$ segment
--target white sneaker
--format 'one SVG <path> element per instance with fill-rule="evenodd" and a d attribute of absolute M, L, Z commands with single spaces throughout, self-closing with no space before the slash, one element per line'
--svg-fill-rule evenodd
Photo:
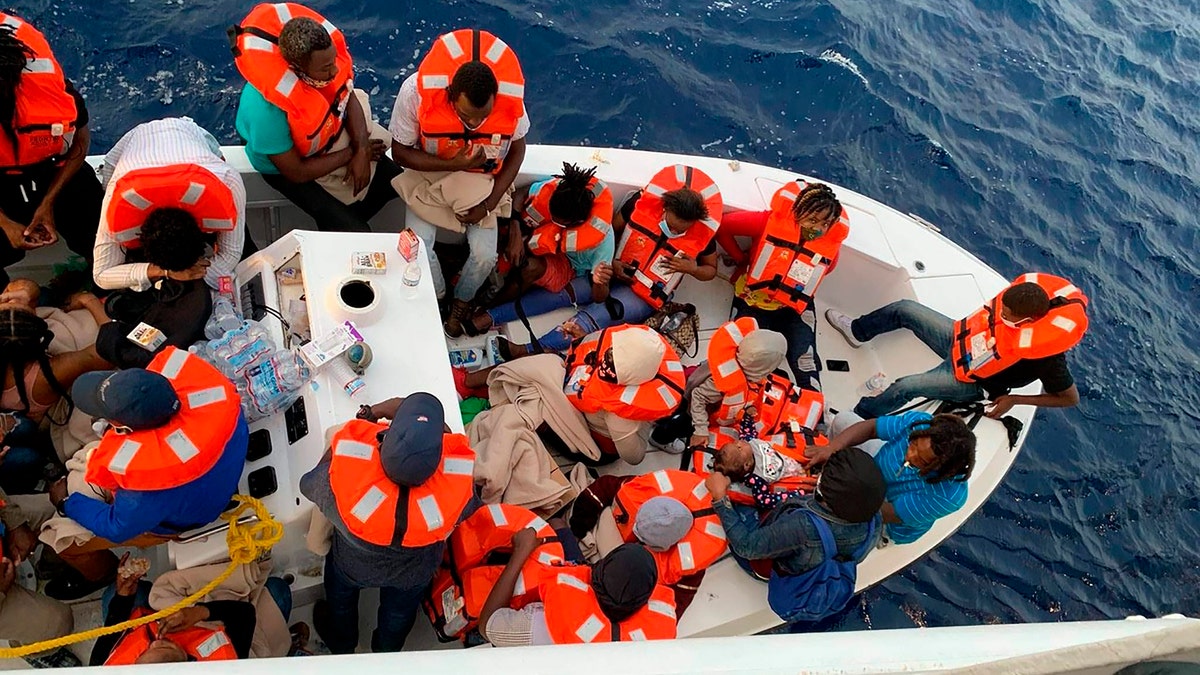
<path fill-rule="evenodd" d="M 845 314 L 831 308 L 826 310 L 825 315 L 826 319 L 835 330 L 840 333 L 851 347 L 858 348 L 865 344 L 854 337 L 851 325 L 853 320 Z"/>
<path fill-rule="evenodd" d="M 675 439 L 669 444 L 663 444 L 657 443 L 652 440 L 650 442 L 651 446 L 663 452 L 674 455 L 679 455 L 686 451 L 687 447 L 686 443 L 680 439 Z"/>

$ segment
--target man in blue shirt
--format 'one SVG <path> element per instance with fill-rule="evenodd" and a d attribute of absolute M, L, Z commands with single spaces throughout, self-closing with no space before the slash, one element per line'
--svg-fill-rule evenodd
<path fill-rule="evenodd" d="M 877 438 L 885 443 L 874 458 L 887 482 L 886 500 L 881 509 L 889 538 L 894 543 L 901 544 L 914 542 L 927 532 L 936 520 L 955 512 L 965 504 L 968 492 L 967 482 L 974 467 L 976 438 L 962 418 L 947 414 L 933 416 L 925 412 L 913 411 L 901 415 L 880 417 L 855 423 L 831 439 L 828 445 L 809 448 L 809 465 L 824 463 L 837 452 Z"/>

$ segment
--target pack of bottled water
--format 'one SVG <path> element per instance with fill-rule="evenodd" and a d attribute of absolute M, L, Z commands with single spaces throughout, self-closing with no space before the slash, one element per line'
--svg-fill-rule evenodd
<path fill-rule="evenodd" d="M 286 409 L 302 395 L 302 388 L 311 378 L 311 374 L 303 359 L 290 350 L 280 348 L 262 323 L 252 320 L 244 320 L 227 297 L 219 296 L 214 303 L 212 314 L 204 329 L 207 339 L 189 347 L 189 352 L 212 364 L 235 384 L 241 397 L 243 411 L 249 421 L 263 418 Z"/>

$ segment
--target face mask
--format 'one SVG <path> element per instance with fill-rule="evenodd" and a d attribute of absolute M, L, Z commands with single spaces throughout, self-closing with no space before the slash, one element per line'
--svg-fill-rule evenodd
<path fill-rule="evenodd" d="M 670 239 L 678 238 L 679 237 L 686 233 L 675 233 L 671 231 L 665 219 L 660 221 L 660 228 L 664 236 Z"/>
<path fill-rule="evenodd" d="M 322 89 L 332 83 L 334 79 L 320 80 L 316 80 L 312 78 L 305 73 L 297 70 L 296 73 L 301 80 L 310 86 L 318 89 Z"/>
<path fill-rule="evenodd" d="M 1028 320 L 1024 319 L 1016 322 L 1010 321 L 1002 317 L 1001 320 L 1003 324 L 1011 328 L 1016 329 L 1022 325 L 1028 322 Z"/>

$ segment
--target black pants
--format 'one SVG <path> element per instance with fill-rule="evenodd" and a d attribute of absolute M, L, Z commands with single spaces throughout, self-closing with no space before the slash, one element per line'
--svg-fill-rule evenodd
<path fill-rule="evenodd" d="M 400 173 L 400 168 L 386 157 L 376 163 L 376 169 L 366 195 L 361 201 L 347 205 L 331 195 L 315 181 L 304 183 L 294 183 L 279 174 L 262 174 L 264 181 L 282 194 L 313 218 L 321 231 L 353 232 L 370 232 L 368 221 L 387 203 L 398 196 L 390 181 Z"/>
<path fill-rule="evenodd" d="M 89 277 L 104 191 L 94 171 L 86 165 L 79 169 L 65 185 L 54 203 L 54 217 L 58 233 L 71 250 L 89 261 Z M 19 174 L 0 174 L 0 209 L 7 218 L 28 226 L 59 168 L 52 162 L 45 162 L 26 169 Z M 0 237 L 0 268 L 7 267 L 23 260 L 27 252 L 11 246 L 6 237 Z M 0 282 L 7 284 L 9 275 L 0 269 Z"/>

